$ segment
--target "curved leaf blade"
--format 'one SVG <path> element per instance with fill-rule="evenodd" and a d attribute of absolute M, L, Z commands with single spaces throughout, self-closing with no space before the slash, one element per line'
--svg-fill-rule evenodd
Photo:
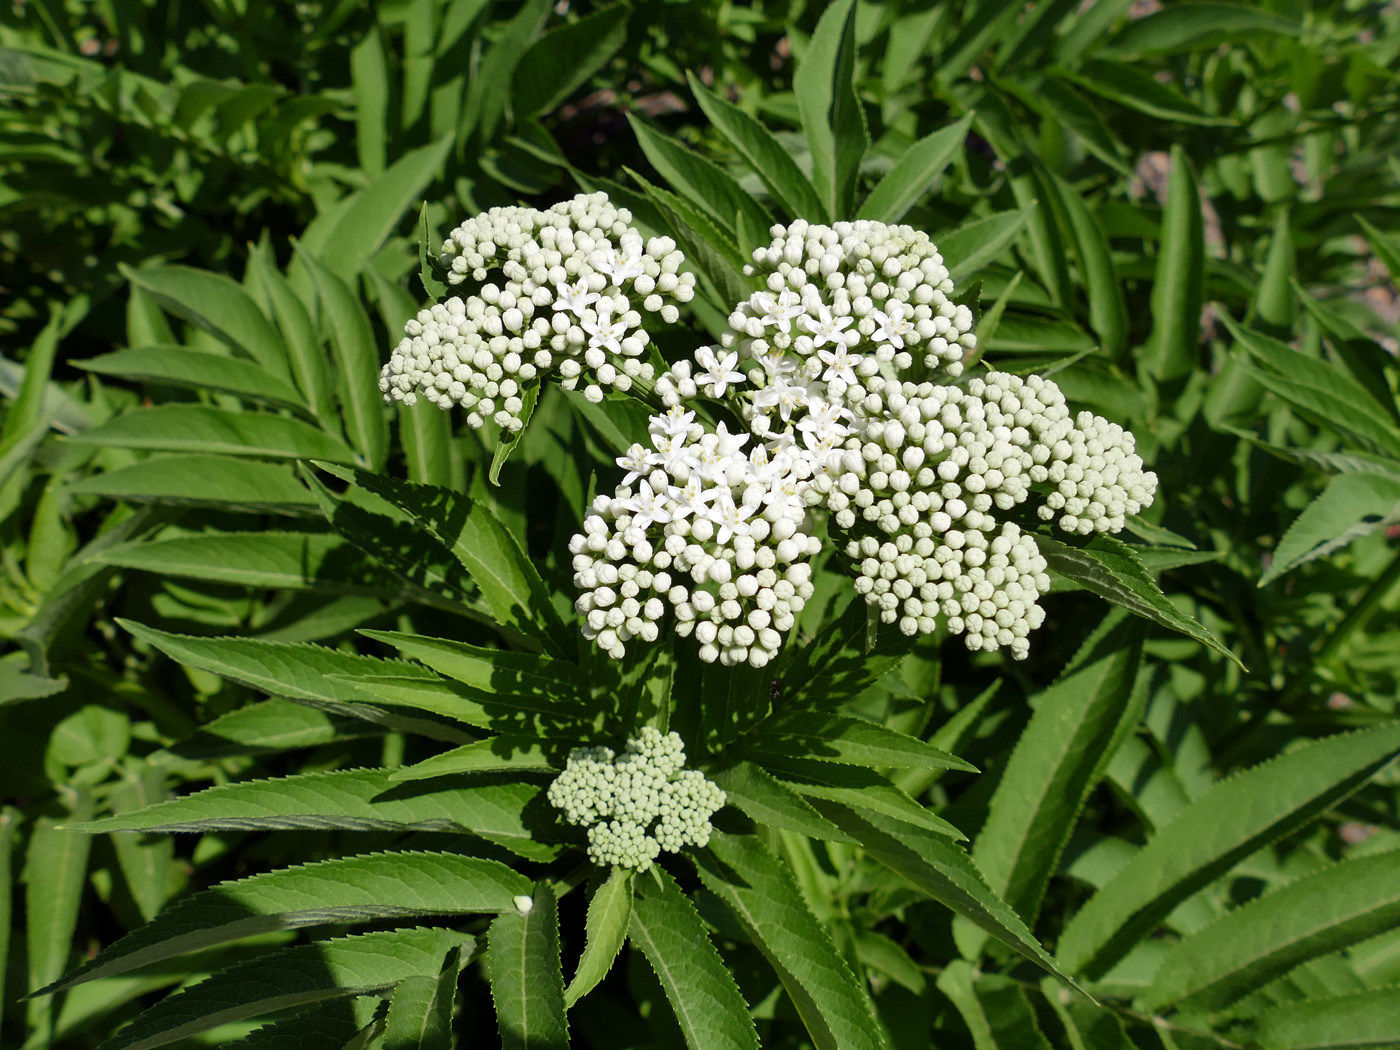
<path fill-rule="evenodd" d="M 569 1042 L 559 944 L 557 906 L 554 893 L 547 883 L 536 884 L 528 912 L 505 911 L 492 922 L 488 932 L 488 966 L 492 998 L 495 1005 L 503 1050 L 567 1050 Z"/>
<path fill-rule="evenodd" d="M 219 391 L 276 407 L 293 410 L 305 415 L 310 411 L 304 398 L 292 385 L 255 364 L 238 358 L 181 347 L 144 346 L 140 348 L 122 350 L 71 363 L 85 370 L 141 382 L 157 383 L 191 389 Z"/>
<path fill-rule="evenodd" d="M 565 991 L 565 1007 L 569 1008 L 599 984 L 611 969 L 625 942 L 630 922 L 633 893 L 632 872 L 627 869 L 614 867 L 598 886 L 590 901 L 585 926 L 585 947 L 573 977 Z"/>
<path fill-rule="evenodd" d="M 143 450 L 257 457 L 268 459 L 322 459 L 337 463 L 354 463 L 356 458 L 353 451 L 325 432 L 302 421 L 271 414 L 229 411 L 200 405 L 171 405 L 140 408 L 126 412 L 107 422 L 65 439 L 73 443 Z"/>

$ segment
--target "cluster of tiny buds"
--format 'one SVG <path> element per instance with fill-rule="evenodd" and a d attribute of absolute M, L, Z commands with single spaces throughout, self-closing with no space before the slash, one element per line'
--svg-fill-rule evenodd
<path fill-rule="evenodd" d="M 588 855 L 595 864 L 647 871 L 661 851 L 677 852 L 687 845 L 702 847 L 710 841 L 711 818 L 726 802 L 725 793 L 697 771 L 683 769 L 686 758 L 681 738 L 674 732 L 664 734 L 652 727 L 644 727 L 619 756 L 609 747 L 573 749 L 564 770 L 550 785 L 546 798 L 572 824 L 588 827 Z"/>
<path fill-rule="evenodd" d="M 405 335 L 380 374 L 380 389 L 386 401 L 414 405 L 420 395 L 445 410 L 457 404 L 468 410 L 468 425 L 480 428 L 488 418 L 512 433 L 522 427 L 523 387 L 546 375 L 556 375 L 567 390 L 581 386 L 588 400 L 601 403 L 607 387 L 625 393 L 638 381 L 651 381 L 654 367 L 642 358 L 651 339 L 633 302 L 639 296 L 642 310 L 659 315 L 666 324 L 679 320 L 678 306 L 693 299 L 695 275 L 680 270 L 685 258 L 669 237 L 646 240 L 631 225 L 628 210 L 614 207 L 604 194 L 581 195 L 545 211 L 516 207 L 490 209 L 460 225 L 442 245 L 442 260 L 454 285 L 469 278 L 484 282 L 493 269 L 502 272 L 503 282 L 482 284 L 477 295 L 454 297 L 421 312 L 405 325 Z"/>
<path fill-rule="evenodd" d="M 675 408 L 650 420 L 651 449 L 636 444 L 617 462 L 628 472 L 612 497 L 600 495 L 570 545 L 584 635 L 609 654 L 621 659 L 630 640 L 656 641 L 664 615 L 674 613 L 678 635 L 697 637 L 702 661 L 763 667 L 773 659 L 813 591 L 809 559 L 820 551 L 820 540 L 802 531 L 810 466 L 808 460 L 759 447 L 745 452 L 750 435 L 731 435 L 722 423 L 711 433 L 695 422 L 694 413 Z"/>

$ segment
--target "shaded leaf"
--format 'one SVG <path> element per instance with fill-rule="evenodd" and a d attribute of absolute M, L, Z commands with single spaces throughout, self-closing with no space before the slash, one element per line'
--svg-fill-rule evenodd
<path fill-rule="evenodd" d="M 569 1008 L 598 985 L 611 969 L 625 942 L 630 922 L 633 892 L 632 871 L 614 866 L 598 884 L 589 902 L 585 930 L 585 946 L 574 975 L 565 992 L 565 1007 Z"/>
<path fill-rule="evenodd" d="M 518 910 L 505 911 L 492 922 L 488 932 L 488 968 L 503 1050 L 568 1050 L 569 1042 L 559 944 L 557 908 L 554 892 L 547 883 L 538 883 L 533 890 L 532 905 L 524 915 Z"/>

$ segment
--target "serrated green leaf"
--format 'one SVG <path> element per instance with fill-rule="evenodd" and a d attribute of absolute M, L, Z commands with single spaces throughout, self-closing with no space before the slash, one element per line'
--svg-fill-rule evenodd
<path fill-rule="evenodd" d="M 1009 947 L 1053 975 L 1068 980 L 1057 964 L 1042 948 L 1020 918 L 987 885 L 970 856 L 948 837 L 920 829 L 867 809 L 815 799 L 813 806 L 841 829 L 856 838 L 872 857 L 906 879 L 922 892 L 985 929 Z"/>
<path fill-rule="evenodd" d="M 874 770 L 836 764 L 798 754 L 783 756 L 769 753 L 764 759 L 764 767 L 777 776 L 793 791 L 811 800 L 818 799 L 862 807 L 916 827 L 961 840 L 965 838 L 961 831 L 922 805 Z"/>
<path fill-rule="evenodd" d="M 1090 325 L 1101 341 L 1106 352 L 1115 357 L 1126 348 L 1128 321 L 1126 302 L 1107 238 L 1075 188 L 1067 180 L 1051 175 L 1060 194 L 1073 236 L 1073 243 L 1088 300 Z"/>
<path fill-rule="evenodd" d="M 1207 114 L 1173 87 L 1158 81 L 1147 71 L 1131 64 L 1103 59 L 1087 59 L 1074 71 L 1056 66 L 1047 71 L 1052 76 L 1070 81 L 1098 96 L 1158 119 L 1202 126 L 1223 126 L 1233 124 L 1232 119 Z"/>
<path fill-rule="evenodd" d="M 568 1050 L 569 1040 L 560 954 L 556 897 L 548 883 L 539 883 L 534 886 L 531 908 L 523 914 L 518 910 L 505 911 L 492 922 L 488 934 L 488 967 L 492 994 L 503 1050 Z"/>
<path fill-rule="evenodd" d="M 452 1017 L 463 953 L 460 948 L 452 948 L 437 977 L 419 976 L 402 979 L 393 990 L 386 1015 L 383 1042 L 384 1050 L 453 1050 Z"/>
<path fill-rule="evenodd" d="M 253 279 L 261 288 L 268 302 L 287 349 L 291 375 L 313 413 L 326 427 L 339 427 L 332 394 L 325 353 L 308 309 L 291 284 L 275 267 L 272 261 L 255 252 L 250 255 L 249 268 Z"/>
<path fill-rule="evenodd" d="M 1400 853 L 1390 851 L 1344 860 L 1296 880 L 1251 901 L 1181 941 L 1167 954 L 1145 999 L 1154 1011 L 1176 1003 L 1180 1009 L 1197 1011 L 1221 1009 L 1310 959 L 1346 948 L 1400 924 L 1400 882 L 1396 878 Z"/>
<path fill-rule="evenodd" d="M 391 645 L 405 656 L 418 661 L 492 699 L 503 700 L 513 697 L 532 697 L 563 705 L 581 704 L 584 697 L 577 669 L 571 664 L 536 654 L 519 653 L 501 649 L 486 649 L 450 639 L 433 638 L 399 632 L 366 630 L 365 636 Z"/>
<path fill-rule="evenodd" d="M 1128 620 L 1101 637 L 1083 663 L 1038 695 L 1031 721 L 1019 739 L 993 795 L 987 820 L 975 841 L 971 854 L 990 886 L 1029 924 L 1034 924 L 1043 894 L 1089 794 L 1101 778 L 1116 743 L 1139 717 L 1141 704 L 1131 704 L 1145 630 L 1140 621 Z M 974 959 L 983 938 L 955 929 L 966 956 Z"/>
<path fill-rule="evenodd" d="M 933 184 L 962 146 L 974 115 L 969 113 L 953 124 L 934 132 L 910 146 L 895 165 L 872 190 L 860 207 L 857 218 L 886 223 L 897 223 L 931 188 Z"/>
<path fill-rule="evenodd" d="M 153 457 L 117 470 L 85 477 L 69 485 L 69 491 L 78 494 L 100 495 L 131 502 L 147 501 L 235 508 L 245 511 L 301 515 L 315 512 L 315 498 L 284 465 L 220 456 L 190 455 Z"/>
<path fill-rule="evenodd" d="M 1179 610 L 1165 596 L 1128 545 L 1103 533 L 1073 544 L 1038 531 L 1035 535 L 1036 544 L 1052 570 L 1134 614 L 1186 635 L 1199 641 L 1243 666 L 1239 659 L 1205 627 Z"/>
<path fill-rule="evenodd" d="M 657 868 L 659 887 L 650 881 L 637 881 L 629 927 L 629 940 L 643 953 L 664 989 L 690 1050 L 758 1050 L 759 1044 L 751 1015 L 730 971 L 714 947 L 697 911 L 669 874 Z"/>
<path fill-rule="evenodd" d="M 652 184 L 641 175 L 629 168 L 626 173 L 641 187 L 646 198 L 658 212 L 686 257 L 687 264 L 696 270 L 720 298 L 720 305 L 725 307 L 746 300 L 751 293 L 751 284 L 741 273 L 746 261 L 729 235 L 715 224 L 706 213 L 693 207 L 684 199 Z"/>
<path fill-rule="evenodd" d="M 1027 1050 L 1051 1050 L 1051 1045 L 1037 1023 L 1034 1009 L 1024 988 L 1019 984 L 999 976 L 978 974 L 965 960 L 954 960 L 938 975 L 937 986 L 957 1008 L 969 1030 L 976 1050 L 1004 1050 L 1013 1046 Z"/>
<path fill-rule="evenodd" d="M 767 187 L 774 200 L 781 204 L 792 218 L 805 218 L 814 222 L 829 222 L 830 215 L 811 183 L 798 166 L 787 149 L 758 121 L 727 100 L 707 90 L 693 72 L 687 71 L 687 81 L 704 115 L 745 160 Z"/>
<path fill-rule="evenodd" d="M 1128 24 L 1101 53 L 1143 57 L 1211 49 L 1230 42 L 1255 42 L 1259 37 L 1276 36 L 1296 37 L 1302 34 L 1304 28 L 1298 23 L 1260 9 L 1243 5 L 1207 2 L 1186 2 L 1172 5 Z"/>
<path fill-rule="evenodd" d="M 633 873 L 628 869 L 614 867 L 598 885 L 589 902 L 585 928 L 585 946 L 574 975 L 565 992 L 565 1007 L 570 1008 L 599 984 L 611 969 L 625 942 L 630 922 L 633 893 Z"/>
<path fill-rule="evenodd" d="M 160 405 L 130 410 L 105 423 L 67 438 L 69 442 L 85 445 L 213 455 L 251 456 L 272 459 L 322 459 L 337 463 L 354 463 L 355 453 L 332 436 L 300 420 L 264 413 L 238 412 L 197 405 Z"/>
<path fill-rule="evenodd" d="M 1400 460 L 1386 458 L 1353 451 L 1329 451 L 1304 448 L 1293 448 L 1272 444 L 1261 439 L 1256 435 L 1225 424 L 1218 428 L 1250 442 L 1257 447 L 1285 461 L 1329 474 L 1338 474 L 1354 472 L 1369 473 L 1400 479 Z"/>
<path fill-rule="evenodd" d="M 827 931 L 807 907 L 790 871 L 753 835 L 712 834 L 707 850 L 696 857 L 701 880 L 735 915 L 779 977 L 818 1050 L 883 1050 L 885 1044 L 870 1001 L 853 973 L 837 951 Z"/>
<path fill-rule="evenodd" d="M 387 729 L 356 717 L 336 715 L 322 709 L 274 698 L 245 706 L 206 723 L 196 733 L 177 742 L 152 757 L 153 763 L 173 760 L 202 761 L 238 756 L 263 754 L 323 745 L 339 740 L 382 733 Z"/>
<path fill-rule="evenodd" d="M 566 734 L 581 740 L 591 734 L 594 718 L 581 701 L 574 701 L 564 696 L 495 693 L 440 679 L 330 675 L 332 679 L 355 689 L 363 703 L 422 710 L 489 731 L 543 736 Z"/>
<path fill-rule="evenodd" d="M 475 582 L 499 622 L 525 636 L 540 640 L 554 655 L 569 658 L 576 650 L 575 637 L 553 606 L 543 580 L 513 534 L 503 526 L 488 507 L 451 490 L 397 480 L 357 470 L 352 475 L 355 484 L 395 506 L 451 551 Z"/>
<path fill-rule="evenodd" d="M 166 899 L 174 857 L 173 842 L 167 838 L 119 836 L 111 841 L 122 874 L 132 898 L 136 903 L 143 919 L 151 921 L 161 909 Z M 128 773 L 110 797 L 113 813 L 132 811 L 170 797 L 165 782 L 165 772 L 158 767 L 149 765 Z"/>
<path fill-rule="evenodd" d="M 1170 174 L 1162 221 L 1162 231 L 1151 299 L 1152 331 L 1146 351 L 1157 379 L 1165 381 L 1181 379 L 1197 367 L 1200 355 L 1200 317 L 1205 269 L 1204 220 L 1195 172 L 1182 146 L 1174 145 L 1171 152 Z"/>
<path fill-rule="evenodd" d="M 812 182 L 829 215 L 838 220 L 852 216 L 860 162 L 869 144 L 864 115 L 856 86 L 856 5 L 854 0 L 836 0 L 826 6 L 793 77 L 793 88 L 813 164 Z"/>
<path fill-rule="evenodd" d="M 625 4 L 617 3 L 546 33 L 524 53 L 514 71 L 512 105 L 517 115 L 537 115 L 554 110 L 592 77 L 625 43 L 631 9 Z"/>
<path fill-rule="evenodd" d="M 190 1037 L 225 1024 L 324 1001 L 386 990 L 408 977 L 436 975 L 448 950 L 473 944 L 473 938 L 450 930 L 419 928 L 350 936 L 286 949 L 230 967 L 197 984 L 173 993 L 101 1045 L 103 1050 L 146 1050 Z"/>
<path fill-rule="evenodd" d="M 756 763 L 764 764 L 766 756 L 799 755 L 828 762 L 861 766 L 916 767 L 956 769 L 978 772 L 971 764 L 913 737 L 866 720 L 840 715 L 804 711 L 773 717 L 762 723 L 757 732 L 747 737 L 740 749 Z"/>
<path fill-rule="evenodd" d="M 1272 1006 L 1261 1019 L 1257 1035 L 1258 1043 L 1267 1050 L 1378 1050 L 1400 1044 L 1400 988 L 1392 986 L 1330 997 L 1312 999 Z"/>
<path fill-rule="evenodd" d="M 1275 549 L 1272 563 L 1259 579 L 1258 586 L 1263 587 L 1303 564 L 1328 556 L 1366 535 L 1400 522 L 1400 478 L 1367 473 L 1345 473 L 1333 477 L 1325 490 L 1302 511 L 1289 527 Z"/>
<path fill-rule="evenodd" d="M 733 766 L 710 774 L 710 778 L 727 793 L 728 803 L 735 806 L 758 824 L 794 832 L 819 840 L 855 844 L 855 840 L 818 813 L 802 796 L 788 787 L 761 767 L 750 762 L 740 762 Z"/>
<path fill-rule="evenodd" d="M 445 136 L 430 144 L 404 154 L 357 194 L 341 216 L 316 255 L 317 259 L 343 281 L 351 281 L 369 262 L 431 182 L 439 176 L 453 144 L 452 136 Z M 375 387 L 372 377 L 376 372 L 354 374 L 352 382 L 357 386 Z M 321 293 L 327 309 L 336 309 L 336 304 L 325 300 L 324 289 Z"/>
<path fill-rule="evenodd" d="M 241 1039 L 223 1045 L 229 1050 L 345 1050 L 366 1028 L 377 1027 L 376 1016 L 383 1012 L 384 1002 L 378 995 L 364 995 L 346 1001 L 332 1000 L 307 1007 L 284 1019 L 264 1025 Z"/>
<path fill-rule="evenodd" d="M 95 559 L 103 564 L 164 574 L 262 588 L 322 589 L 340 592 L 382 594 L 402 591 L 402 584 L 367 556 L 334 533 L 268 532 L 247 533 L 211 533 L 123 545 L 104 551 Z"/>
<path fill-rule="evenodd" d="M 784 689 L 791 694 L 780 698 L 783 707 L 810 708 L 819 705 L 835 707 L 859 694 L 894 669 L 908 652 L 911 643 L 901 633 L 887 627 L 878 633 L 875 648 L 867 648 L 868 608 L 863 598 L 855 595 L 847 604 L 841 615 L 830 620 L 811 644 L 797 648 L 781 678 Z"/>
<path fill-rule="evenodd" d="M 773 223 L 772 217 L 726 172 L 708 159 L 629 114 L 628 119 L 638 143 L 654 168 L 674 190 L 704 212 L 732 236 L 736 236 L 739 215 L 753 228 L 765 232 Z"/>
<path fill-rule="evenodd" d="M 178 662 L 237 681 L 271 695 L 282 697 L 335 714 L 360 719 L 458 744 L 472 738 L 451 726 L 434 721 L 406 716 L 361 703 L 361 693 L 343 681 L 332 679 L 332 675 L 392 674 L 407 677 L 430 677 L 428 673 L 409 663 L 346 653 L 313 644 L 276 642 L 241 638 L 199 638 L 174 634 L 118 618 L 119 625 L 140 640 L 156 648 Z"/>
<path fill-rule="evenodd" d="M 244 289 L 226 275 L 182 266 L 163 266 L 136 270 L 123 266 L 122 272 L 130 282 L 151 296 L 166 311 L 195 325 L 256 362 L 277 378 L 290 379 L 286 349 L 274 328 Z"/>
<path fill-rule="evenodd" d="M 24 907 L 27 945 L 29 988 L 31 994 L 58 978 L 68 964 L 86 879 L 91 842 L 90 838 L 64 829 L 61 821 L 43 815 L 35 820 L 30 831 L 22 878 L 25 885 Z M 70 819 L 80 821 L 92 818 L 91 795 L 84 789 L 73 794 Z"/>
<path fill-rule="evenodd" d="M 101 833 L 120 831 L 200 832 L 215 830 L 299 829 L 420 830 L 476 835 L 531 860 L 552 860 L 557 850 L 534 839 L 534 817 L 524 811 L 541 791 L 540 785 L 491 781 L 481 778 L 440 783 L 430 787 L 391 784 L 391 770 L 370 769 L 308 774 L 220 785 L 158 804 L 140 812 L 67 825 L 71 830 Z"/>
<path fill-rule="evenodd" d="M 295 411 L 303 415 L 311 414 L 306 401 L 292 385 L 254 363 L 228 356 L 176 346 L 147 346 L 105 354 L 97 357 L 70 363 L 85 370 L 142 382 L 157 383 L 198 390 L 211 390 L 230 393 L 249 400 Z"/>
<path fill-rule="evenodd" d="M 1002 212 L 969 221 L 956 229 L 937 237 L 937 246 L 947 263 L 951 279 L 957 283 L 980 270 L 1008 249 L 1030 220 L 1038 202 L 1032 201 L 1019 210 Z"/>
<path fill-rule="evenodd" d="M 555 771 L 563 767 L 556 747 L 546 747 L 532 739 L 502 735 L 460 746 L 417 763 L 395 770 L 391 777 L 394 783 L 420 780 L 449 775 L 472 773 L 539 772 Z"/>
<path fill-rule="evenodd" d="M 1060 939 L 1057 956 L 1067 970 L 1101 976 L 1182 901 L 1261 847 L 1303 826 L 1365 782 L 1400 754 L 1400 726 L 1389 725 L 1310 742 L 1220 783 L 1195 800 L 1150 840 L 1070 921 Z"/>
<path fill-rule="evenodd" d="M 344 416 L 345 431 L 350 442 L 372 469 L 381 470 L 387 457 L 388 429 L 386 410 L 376 379 L 380 369 L 379 355 L 370 322 L 359 300 L 348 285 L 335 273 L 298 246 L 298 258 L 311 275 L 321 307 L 322 320 L 329 332 L 337 366 L 336 394 Z M 335 462 L 347 462 L 333 457 L 320 457 Z"/>
<path fill-rule="evenodd" d="M 398 851 L 318 861 L 224 882 L 174 903 L 153 921 L 123 937 L 64 978 L 45 989 L 45 993 L 147 967 L 175 956 L 271 931 L 393 918 L 498 913 L 513 909 L 513 897 L 529 891 L 530 880 L 497 861 L 454 854 Z"/>
<path fill-rule="evenodd" d="M 522 409 L 519 414 L 522 426 L 519 431 L 503 432 L 497 441 L 488 471 L 488 479 L 491 485 L 499 485 L 500 471 L 511 455 L 521 444 L 534 412 L 540 394 L 541 382 L 537 380 L 524 385 L 521 390 Z"/>

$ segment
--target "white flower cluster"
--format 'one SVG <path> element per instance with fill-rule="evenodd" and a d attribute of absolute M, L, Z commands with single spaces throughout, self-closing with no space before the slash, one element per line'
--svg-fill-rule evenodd
<path fill-rule="evenodd" d="M 697 636 L 702 661 L 763 667 L 774 657 L 812 592 L 810 558 L 820 551 L 820 540 L 801 529 L 806 513 L 805 489 L 811 472 L 807 459 L 759 447 L 745 453 L 749 435 L 730 435 L 722 423 L 713 433 L 696 423 L 694 413 L 675 408 L 650 420 L 651 450 L 637 443 L 617 462 L 628 472 L 612 497 L 601 494 L 570 545 L 584 635 L 619 659 L 632 637 L 655 641 L 667 610 L 675 612 L 677 634 Z"/>
<path fill-rule="evenodd" d="M 687 845 L 706 846 L 712 829 L 710 819 L 726 802 L 725 793 L 698 771 L 686 770 L 683 742 L 677 733 L 664 734 L 647 726 L 627 744 L 622 756 L 605 747 L 575 749 L 569 756 L 565 770 L 551 783 L 546 797 L 573 825 L 588 826 L 589 858 L 599 866 L 618 866 L 646 871 L 661 851 L 677 852 Z"/>
<path fill-rule="evenodd" d="M 413 405 L 420 394 L 446 410 L 456 403 L 468 410 L 468 424 L 477 429 L 489 418 L 508 431 L 521 429 L 524 387 L 544 374 L 557 374 L 566 390 L 584 383 L 584 395 L 597 404 L 603 399 L 605 386 L 625 393 L 636 380 L 651 381 L 654 368 L 642 358 L 651 339 L 633 302 L 671 324 L 679 317 L 675 302 L 686 303 L 694 296 L 694 275 L 680 270 L 685 258 L 669 237 L 646 241 L 629 224 L 632 216 L 600 194 L 581 195 L 544 211 L 519 207 L 494 208 L 463 223 L 443 242 L 442 257 L 451 284 L 486 280 L 493 269 L 502 272 L 503 282 L 482 284 L 478 295 L 452 298 L 423 311 L 405 324 L 405 335 L 382 370 L 379 384 L 386 401 Z"/>

